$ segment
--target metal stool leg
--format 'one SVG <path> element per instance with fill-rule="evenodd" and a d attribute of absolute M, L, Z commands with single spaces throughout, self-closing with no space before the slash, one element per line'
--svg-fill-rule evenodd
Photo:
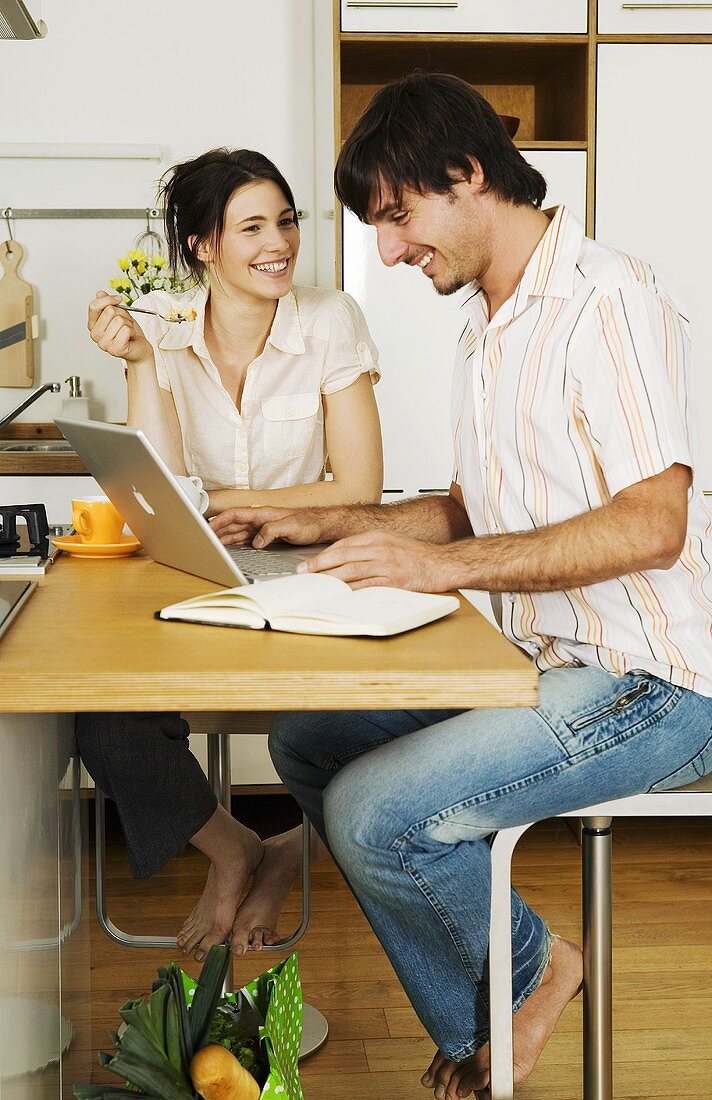
<path fill-rule="evenodd" d="M 158 949 L 176 949 L 176 938 L 128 934 L 117 927 L 108 916 L 106 891 L 105 795 L 97 786 L 95 793 L 96 909 L 98 922 L 105 934 L 114 942 L 123 947 Z M 208 770 L 209 780 L 220 804 L 231 813 L 230 750 L 229 734 L 208 734 Z M 302 871 L 302 917 L 300 925 L 292 936 L 278 945 L 262 947 L 262 952 L 282 952 L 290 950 L 301 938 L 307 929 L 310 913 L 310 823 L 304 814 L 303 820 Z M 312 1053 L 324 1043 L 328 1035 L 328 1023 L 325 1017 L 310 1005 L 305 1004 L 300 1058 Z M 226 990 L 234 989 L 231 958 L 225 985 Z"/>
<path fill-rule="evenodd" d="M 514 850 L 520 838 L 531 825 L 527 824 L 502 830 L 496 834 L 491 846 L 491 899 L 489 949 L 490 1066 L 490 1100 L 513 1100 L 512 977 L 511 898 L 511 861 Z"/>
<path fill-rule="evenodd" d="M 613 1100 L 612 1037 L 612 914 L 611 901 L 612 845 L 611 818 L 586 818 L 583 823 L 582 846 L 582 890 L 584 966 L 583 1048 L 584 1070 L 584 1100 Z"/>

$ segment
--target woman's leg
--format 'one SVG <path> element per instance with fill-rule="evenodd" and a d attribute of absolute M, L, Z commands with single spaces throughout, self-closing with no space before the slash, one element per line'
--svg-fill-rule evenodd
<path fill-rule="evenodd" d="M 142 880 L 157 872 L 190 842 L 210 859 L 210 866 L 203 893 L 178 933 L 177 942 L 184 954 L 194 953 L 199 962 L 212 944 L 230 939 L 233 952 L 238 956 L 250 947 L 279 941 L 273 929 L 295 877 L 301 872 L 301 827 L 266 841 L 264 846 L 257 835 L 232 817 L 219 803 L 204 773 L 189 747 L 189 725 L 176 713 L 78 713 L 76 731 L 81 756 L 94 781 L 116 803 L 126 842 L 132 875 Z M 240 906 L 240 901 L 248 881 L 254 875 L 253 886 Z M 315 845 L 314 861 L 320 857 Z"/>

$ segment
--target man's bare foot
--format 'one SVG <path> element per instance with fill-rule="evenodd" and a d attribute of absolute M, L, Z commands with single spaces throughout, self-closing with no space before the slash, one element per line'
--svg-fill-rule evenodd
<path fill-rule="evenodd" d="M 275 930 L 277 919 L 289 894 L 293 881 L 301 872 L 302 826 L 263 841 L 264 855 L 255 873 L 252 887 L 235 914 L 230 939 L 233 955 L 242 955 L 248 948 L 259 951 L 264 944 L 270 946 L 280 942 Z"/>
<path fill-rule="evenodd" d="M 237 821 L 219 805 L 215 814 L 190 841 L 210 858 L 211 863 L 203 893 L 178 934 L 177 943 L 184 955 L 193 954 L 196 961 L 202 961 L 211 946 L 224 942 L 229 936 L 241 896 L 248 881 L 258 868 L 263 856 L 262 842 L 256 834 Z"/>
<path fill-rule="evenodd" d="M 583 959 L 581 949 L 572 942 L 557 938 L 553 941 L 551 961 L 539 986 L 524 1003 L 513 1017 L 514 1078 L 515 1085 L 528 1078 L 554 1030 L 563 1010 L 579 989 L 583 974 Z M 434 1088 L 436 1100 L 459 1100 L 474 1093 L 483 1100 L 489 1097 L 489 1043 L 460 1063 L 451 1062 L 439 1050 L 421 1081 L 427 1087 Z"/>

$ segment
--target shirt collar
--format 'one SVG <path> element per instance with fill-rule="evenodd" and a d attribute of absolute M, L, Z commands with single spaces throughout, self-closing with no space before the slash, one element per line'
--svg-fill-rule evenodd
<path fill-rule="evenodd" d="M 192 347 L 199 356 L 208 357 L 204 336 L 205 311 L 208 297 L 208 288 L 200 285 L 186 307 L 196 310 L 196 319 L 191 322 L 185 321 L 178 324 L 170 323 L 158 346 L 163 350 L 177 350 Z M 292 354 L 302 354 L 306 351 L 295 293 L 291 291 L 279 300 L 267 342 L 279 350 Z"/>
<path fill-rule="evenodd" d="M 497 314 L 498 324 L 517 315 L 525 308 L 529 297 L 572 298 L 574 290 L 574 277 L 584 233 L 583 225 L 564 205 L 543 211 L 550 219 L 550 224 L 530 259 L 516 289 Z M 481 285 L 474 280 L 463 291 L 460 306 L 479 319 L 486 308 L 486 300 Z"/>

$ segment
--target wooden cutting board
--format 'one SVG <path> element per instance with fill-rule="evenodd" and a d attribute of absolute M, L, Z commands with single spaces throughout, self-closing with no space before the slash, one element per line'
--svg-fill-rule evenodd
<path fill-rule="evenodd" d="M 0 387 L 32 387 L 34 380 L 34 349 L 33 296 L 32 286 L 19 277 L 18 270 L 24 254 L 23 248 L 14 240 L 0 243 L 0 264 L 5 271 L 0 281 Z"/>

